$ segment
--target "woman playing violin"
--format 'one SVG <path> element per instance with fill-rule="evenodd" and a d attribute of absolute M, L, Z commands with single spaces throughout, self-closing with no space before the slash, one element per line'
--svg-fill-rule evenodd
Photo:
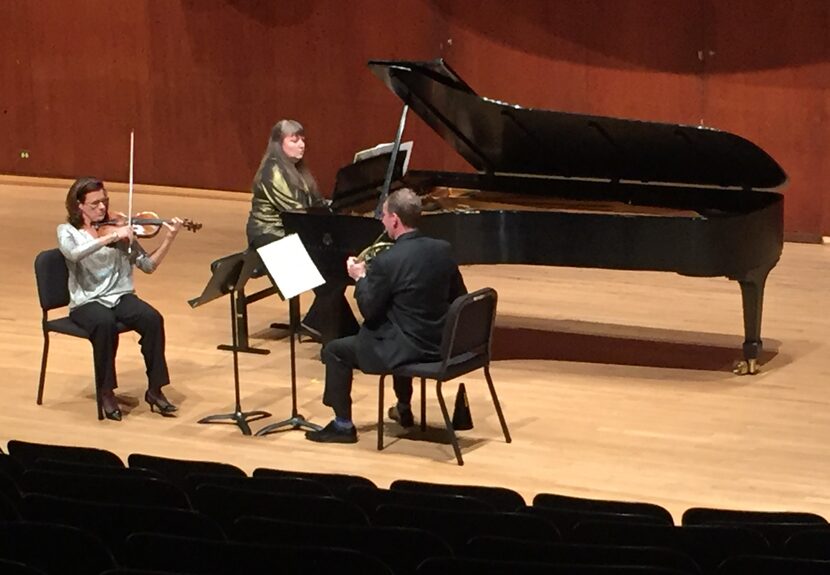
<path fill-rule="evenodd" d="M 135 294 L 133 279 L 133 265 L 146 273 L 152 273 L 160 265 L 182 225 L 182 220 L 177 217 L 163 224 L 167 232 L 158 248 L 148 254 L 135 239 L 130 225 L 100 226 L 95 224 L 110 220 L 108 195 L 103 182 L 89 176 L 75 181 L 69 189 L 66 199 L 67 223 L 58 225 L 57 232 L 59 247 L 65 258 L 69 274 L 70 318 L 89 332 L 93 348 L 96 384 L 100 391 L 103 409 L 108 419 L 120 421 L 122 415 L 114 394 L 116 386 L 115 359 L 119 338 L 116 323 L 120 322 L 137 331 L 148 378 L 148 388 L 145 399 L 153 411 L 158 410 L 163 416 L 170 416 L 178 409 L 163 395 L 162 388 L 170 382 L 165 353 L 165 335 L 163 318 L 158 311 Z"/>

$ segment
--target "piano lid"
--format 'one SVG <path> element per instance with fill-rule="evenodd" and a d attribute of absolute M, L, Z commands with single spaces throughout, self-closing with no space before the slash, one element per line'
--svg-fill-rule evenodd
<path fill-rule="evenodd" d="M 370 61 L 368 66 L 379 78 L 478 171 L 491 174 L 514 174 L 535 177 L 559 177 L 758 189 L 773 189 L 786 182 L 787 176 L 778 163 L 758 146 L 735 134 L 707 128 L 524 108 L 477 95 L 442 59 L 428 62 L 398 61 Z"/>

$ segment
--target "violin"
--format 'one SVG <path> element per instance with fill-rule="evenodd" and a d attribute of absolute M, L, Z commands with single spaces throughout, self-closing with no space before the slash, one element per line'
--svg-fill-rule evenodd
<path fill-rule="evenodd" d="M 131 220 L 123 212 L 108 213 L 107 217 L 104 221 L 93 224 L 96 229 L 101 234 L 105 235 L 113 232 L 115 227 L 125 226 L 131 224 L 134 236 L 140 238 L 151 238 L 156 236 L 161 229 L 164 223 L 172 223 L 171 220 L 161 219 L 155 212 L 147 211 L 135 213 Z M 202 224 L 188 219 L 184 219 L 182 225 L 183 228 L 194 233 L 202 228 Z"/>

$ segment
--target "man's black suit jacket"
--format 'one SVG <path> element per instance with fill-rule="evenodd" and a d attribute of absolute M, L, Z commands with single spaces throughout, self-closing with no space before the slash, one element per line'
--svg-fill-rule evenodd
<path fill-rule="evenodd" d="M 357 356 L 362 372 L 383 373 L 403 364 L 438 359 L 445 320 L 450 303 L 467 291 L 448 242 L 423 236 L 417 230 L 400 235 L 394 245 L 374 258 L 366 276 L 356 282 L 355 297 L 365 321 L 358 334 Z"/>

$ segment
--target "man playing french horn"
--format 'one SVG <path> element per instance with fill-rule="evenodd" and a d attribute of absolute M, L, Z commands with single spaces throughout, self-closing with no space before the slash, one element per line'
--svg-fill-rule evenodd
<path fill-rule="evenodd" d="M 450 243 L 424 236 L 416 229 L 421 213 L 421 198 L 411 189 L 403 188 L 391 193 L 383 205 L 382 220 L 387 236 L 394 242 L 386 249 L 373 249 L 370 266 L 366 260 L 369 254 L 362 254 L 364 258 L 349 257 L 346 262 L 348 273 L 355 281 L 355 298 L 365 321 L 357 335 L 333 340 L 323 347 L 322 358 L 326 371 L 323 404 L 333 408 L 335 417 L 323 430 L 306 432 L 306 438 L 315 442 L 356 443 L 357 434 L 352 418 L 351 388 L 354 368 L 370 373 L 387 373 L 401 365 L 414 362 L 438 360 L 441 337 L 450 302 L 467 292 L 463 279 L 453 258 Z M 395 377 L 393 382 L 398 403 L 389 409 L 389 416 L 406 428 L 415 424 L 411 409 L 412 379 Z"/>

